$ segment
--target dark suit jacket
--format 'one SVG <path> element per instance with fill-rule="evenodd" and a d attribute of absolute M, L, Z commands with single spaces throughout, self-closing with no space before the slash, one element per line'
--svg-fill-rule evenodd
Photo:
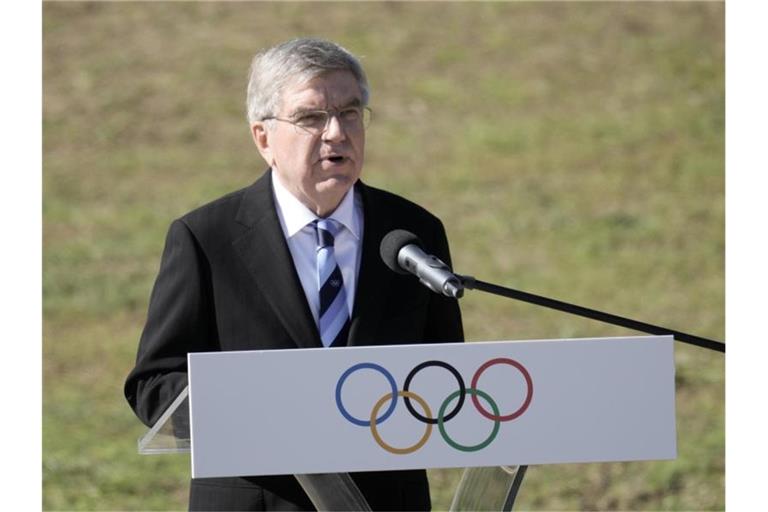
<path fill-rule="evenodd" d="M 321 341 L 280 226 L 271 188 L 271 175 L 269 171 L 252 185 L 193 211 L 171 223 L 157 279 L 151 295 L 147 320 L 140 342 L 136 365 L 126 380 L 125 395 L 138 417 L 147 425 L 153 424 L 186 384 L 186 362 L 187 352 L 321 347 Z M 407 229 L 421 238 L 427 250 L 450 265 L 448 245 L 442 222 L 426 210 L 400 197 L 359 183 L 355 184 L 363 198 L 364 234 L 357 289 L 349 332 L 348 345 L 367 345 L 464 341 L 458 302 L 430 292 L 412 276 L 393 273 L 379 258 L 379 243 L 391 229 Z M 292 475 L 236 478 L 192 479 L 189 508 L 210 510 L 313 509 L 311 503 Z M 417 510 L 431 507 L 425 470 L 356 473 L 352 475 L 374 510 Z"/>

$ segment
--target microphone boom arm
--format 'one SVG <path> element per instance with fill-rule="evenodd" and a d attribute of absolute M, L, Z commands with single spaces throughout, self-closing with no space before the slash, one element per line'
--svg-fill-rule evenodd
<path fill-rule="evenodd" d="M 496 295 L 519 300 L 537 305 L 612 324 L 655 335 L 672 335 L 676 340 L 712 350 L 725 353 L 725 343 L 650 324 L 584 307 L 505 287 L 481 281 L 471 276 L 456 274 L 464 289 L 475 289 Z"/>

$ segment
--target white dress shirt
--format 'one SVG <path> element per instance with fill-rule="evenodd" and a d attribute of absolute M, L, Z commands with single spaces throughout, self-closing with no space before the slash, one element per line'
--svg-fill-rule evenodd
<path fill-rule="evenodd" d="M 282 230 L 287 242 L 296 269 L 316 324 L 319 316 L 319 293 L 317 279 L 316 256 L 317 238 L 316 229 L 311 223 L 319 218 L 284 187 L 276 173 L 272 172 L 273 191 Z M 348 310 L 351 318 L 354 301 L 362 248 L 363 220 L 362 200 L 352 187 L 347 193 L 337 208 L 329 217 L 339 222 L 344 228 L 335 236 L 334 251 L 335 259 L 342 273 L 346 294 Z"/>

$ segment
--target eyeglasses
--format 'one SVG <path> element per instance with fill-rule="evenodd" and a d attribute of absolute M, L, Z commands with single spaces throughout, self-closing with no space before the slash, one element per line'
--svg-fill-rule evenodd
<path fill-rule="evenodd" d="M 282 118 L 275 116 L 264 117 L 262 121 L 271 120 L 286 122 L 294 126 L 298 132 L 305 132 L 313 135 L 317 135 L 326 131 L 329 125 L 331 117 L 336 117 L 339 122 L 345 131 L 349 131 L 365 129 L 369 126 L 372 115 L 371 110 L 367 107 L 354 106 L 341 109 L 327 110 L 318 110 L 302 111 L 293 115 L 291 118 Z"/>

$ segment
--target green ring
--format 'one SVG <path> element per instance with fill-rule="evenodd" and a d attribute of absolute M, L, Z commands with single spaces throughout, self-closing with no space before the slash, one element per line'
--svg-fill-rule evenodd
<path fill-rule="evenodd" d="M 448 436 L 444 426 L 444 415 L 447 408 L 451 401 L 459 396 L 461 390 L 456 390 L 448 396 L 441 406 L 438 415 L 438 425 L 440 433 L 447 444 L 458 450 L 466 452 L 473 452 L 481 450 L 488 446 L 494 440 L 498 433 L 501 423 L 498 419 L 494 421 L 494 428 L 490 435 L 485 441 L 473 446 L 465 446 L 457 443 Z M 496 404 L 490 396 L 484 392 L 473 388 L 466 388 L 465 393 L 479 396 L 483 398 L 490 404 L 495 416 L 499 416 L 499 410 Z"/>

